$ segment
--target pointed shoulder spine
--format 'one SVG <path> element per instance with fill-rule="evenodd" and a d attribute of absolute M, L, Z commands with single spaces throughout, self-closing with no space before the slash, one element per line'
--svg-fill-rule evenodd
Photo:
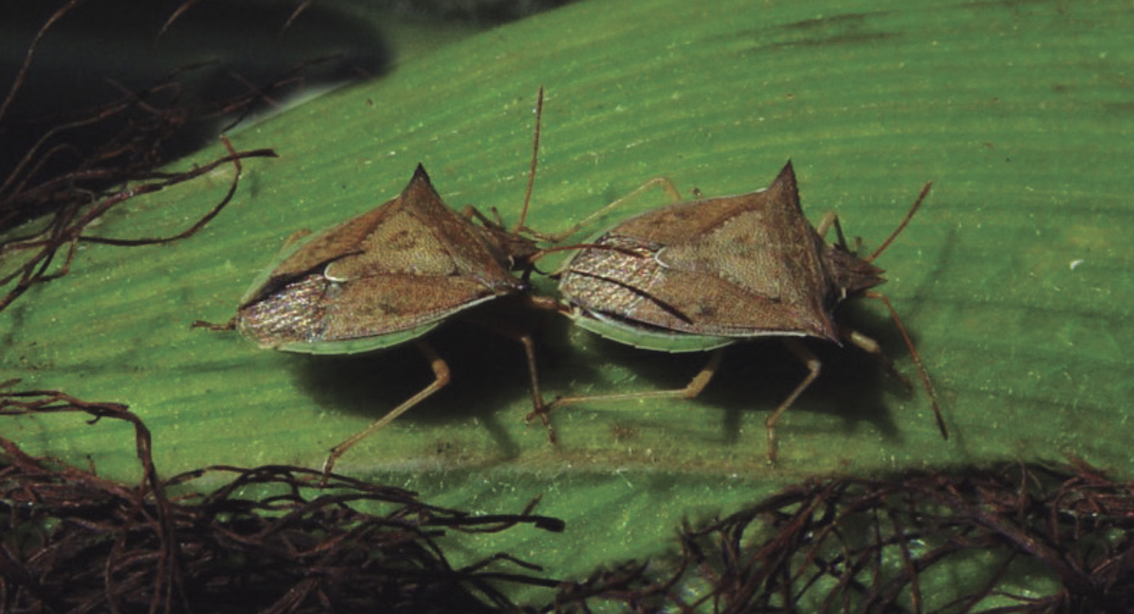
<path fill-rule="evenodd" d="M 419 162 L 412 177 L 403 194 L 420 189 L 424 189 L 433 194 L 437 194 L 436 190 L 433 186 L 431 180 L 422 163 Z M 440 199 L 439 194 L 436 198 Z"/>
<path fill-rule="evenodd" d="M 404 203 L 411 202 L 418 205 L 431 204 L 446 208 L 440 196 L 432 184 L 431 180 L 423 165 L 419 162 L 410 181 L 396 200 L 400 200 Z"/>
<path fill-rule="evenodd" d="M 797 181 L 791 160 L 789 159 L 779 173 L 772 183 L 772 187 L 783 185 L 789 189 L 792 193 L 798 193 Z"/>

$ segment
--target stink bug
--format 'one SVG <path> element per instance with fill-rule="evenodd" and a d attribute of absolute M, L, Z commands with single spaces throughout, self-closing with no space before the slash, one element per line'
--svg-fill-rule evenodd
<path fill-rule="evenodd" d="M 760 337 L 778 337 L 808 367 L 809 373 L 766 420 L 769 459 L 776 459 L 775 424 L 819 374 L 822 363 L 798 338 L 813 337 L 839 343 L 846 340 L 880 356 L 878 344 L 860 333 L 839 326 L 834 318 L 838 306 L 852 296 L 864 296 L 884 302 L 918 367 L 943 437 L 949 437 L 927 372 L 889 299 L 871 290 L 885 281 L 874 262 L 913 217 L 931 187 L 927 183 L 899 226 L 875 252 L 863 259 L 848 248 L 836 215 L 828 213 L 815 229 L 803 215 L 793 168 L 789 161 L 767 189 L 743 195 L 707 199 L 670 205 L 632 217 L 587 242 L 596 247 L 581 249 L 561 271 L 559 289 L 574 321 L 584 329 L 622 343 L 654 351 L 681 352 L 716 350 L 703 370 L 683 389 L 559 398 L 549 408 L 585 401 L 629 399 L 647 397 L 695 397 L 706 386 L 719 365 L 723 346 Z M 823 237 L 834 225 L 839 241 L 827 246 Z M 678 193 L 667 180 L 658 179 L 670 194 Z"/>
<path fill-rule="evenodd" d="M 383 349 L 413 341 L 433 366 L 435 381 L 362 431 L 332 448 L 323 466 L 326 475 L 347 450 L 450 382 L 449 367 L 422 337 L 444 321 L 484 302 L 525 292 L 528 283 L 509 272 L 515 270 L 531 271 L 538 250 L 532 237 L 545 238 L 523 226 L 531 195 L 536 160 L 534 155 L 521 217 L 515 228 L 507 229 L 468 206 L 460 215 L 444 204 L 420 163 L 406 188 L 396 197 L 366 213 L 331 228 L 302 238 L 285 248 L 272 265 L 259 276 L 241 300 L 236 314 L 228 324 L 216 325 L 198 321 L 193 325 L 221 330 L 235 329 L 264 348 L 310 354 L 351 354 Z M 527 333 L 503 331 L 523 343 L 531 376 L 532 403 L 538 413 L 546 410 L 540 393 L 532 339 Z M 539 125 L 543 96 L 542 88 L 539 95 L 533 151 L 538 151 Z"/>

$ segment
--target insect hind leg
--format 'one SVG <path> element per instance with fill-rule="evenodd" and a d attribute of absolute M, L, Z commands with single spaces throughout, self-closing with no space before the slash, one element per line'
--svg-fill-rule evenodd
<path fill-rule="evenodd" d="M 434 381 L 410 398 L 367 427 L 331 449 L 324 463 L 322 471 L 324 482 L 329 477 L 337 460 L 351 448 L 364 439 L 383 428 L 402 414 L 418 404 L 448 384 L 450 380 L 450 371 L 447 364 L 428 343 L 419 339 L 414 343 L 430 363 L 435 376 Z"/>
<path fill-rule="evenodd" d="M 709 383 L 721 364 L 724 354 L 724 348 L 713 351 L 707 363 L 690 381 L 686 386 L 678 389 L 647 391 L 598 395 L 587 395 L 560 397 L 555 400 L 542 412 L 532 412 L 526 417 L 529 421 L 539 415 L 545 425 L 549 425 L 549 415 L 552 410 L 558 407 L 585 402 L 597 401 L 601 402 L 631 400 L 639 399 L 676 398 L 691 399 L 697 397 Z"/>

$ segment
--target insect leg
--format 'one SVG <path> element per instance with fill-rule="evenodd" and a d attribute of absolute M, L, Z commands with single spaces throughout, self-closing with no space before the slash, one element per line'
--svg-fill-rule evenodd
<path fill-rule="evenodd" d="M 904 384 L 908 390 L 912 391 L 913 387 L 909 379 L 897 370 L 893 363 L 892 359 L 883 352 L 881 347 L 877 341 L 856 330 L 848 329 L 844 327 L 840 327 L 839 334 L 842 339 L 875 356 L 886 367 L 890 374 Z"/>
<path fill-rule="evenodd" d="M 714 351 L 705 366 L 691 380 L 685 387 L 679 389 L 598 395 L 571 396 L 558 398 L 547 407 L 546 411 L 539 414 L 546 424 L 549 420 L 548 415 L 556 407 L 592 401 L 616 401 L 640 399 L 672 398 L 676 397 L 690 399 L 697 397 L 711 380 L 721 363 L 725 351 L 721 348 Z M 538 414 L 534 412 L 526 417 L 529 421 Z"/>
<path fill-rule="evenodd" d="M 887 296 L 871 291 L 864 293 L 864 296 L 881 301 L 887 308 L 898 330 L 906 344 L 912 358 L 920 373 L 923 384 L 932 404 L 936 422 L 943 439 L 948 440 L 948 431 L 942 416 L 936 394 L 928 373 L 914 344 L 907 332 L 895 309 Z M 929 187 L 928 183 L 918 202 L 923 198 Z"/>
<path fill-rule="evenodd" d="M 475 315 L 462 315 L 461 320 L 487 329 L 493 332 L 512 339 L 523 345 L 527 361 L 531 384 L 530 388 L 532 400 L 533 410 L 528 416 L 529 421 L 535 415 L 545 415 L 549 409 L 544 399 L 539 381 L 534 339 L 530 333 L 505 323 L 500 318 L 488 317 L 482 314 Z M 530 295 L 508 297 L 512 304 L 530 308 L 546 309 L 552 311 L 559 311 L 559 303 L 553 299 Z M 551 442 L 555 441 L 554 431 L 545 417 L 544 423 L 548 431 L 548 437 Z M 503 301 L 501 306 L 509 304 Z"/>
<path fill-rule="evenodd" d="M 837 213 L 832 211 L 824 214 L 816 227 L 816 232 L 820 238 L 825 239 L 826 234 L 833 225 L 836 231 L 837 240 L 836 244 L 853 253 L 857 253 L 858 248 L 857 244 L 853 250 L 848 247 Z"/>
<path fill-rule="evenodd" d="M 523 345 L 528 365 L 531 382 L 530 388 L 532 400 L 533 410 L 528 416 L 529 421 L 535 415 L 544 416 L 544 423 L 548 431 L 549 441 L 555 443 L 555 435 L 553 430 L 545 416 L 550 409 L 548 405 L 544 402 L 538 374 L 533 337 L 529 333 L 508 328 L 499 323 L 492 323 L 474 320 L 469 320 L 487 327 L 500 334 L 516 340 Z"/>
<path fill-rule="evenodd" d="M 775 426 L 779 419 L 794 403 L 799 396 L 820 374 L 822 363 L 802 342 L 793 338 L 784 338 L 783 340 L 788 349 L 809 369 L 809 373 L 797 386 L 793 391 L 765 421 L 765 425 L 767 430 L 768 454 L 769 461 L 776 462 Z"/>
<path fill-rule="evenodd" d="M 324 481 L 329 476 L 337 459 L 357 443 L 386 426 L 399 416 L 448 384 L 450 380 L 450 373 L 447 363 L 424 341 L 419 339 L 414 342 L 430 363 L 435 376 L 433 382 L 384 416 L 364 429 L 332 448 L 323 466 Z"/>

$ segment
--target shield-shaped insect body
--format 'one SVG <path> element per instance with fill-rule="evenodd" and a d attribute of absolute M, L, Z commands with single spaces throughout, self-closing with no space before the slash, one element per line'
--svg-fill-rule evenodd
<path fill-rule="evenodd" d="M 456 313 L 497 297 L 523 292 L 525 284 L 508 271 L 524 257 L 511 249 L 518 243 L 501 239 L 501 230 L 476 225 L 447 207 L 435 190 L 421 165 L 402 194 L 369 212 L 294 243 L 253 284 L 240 303 L 235 323 L 238 331 L 266 348 L 311 354 L 349 354 L 390 347 L 421 336 Z"/>
<path fill-rule="evenodd" d="M 528 268 L 537 251 L 534 241 L 520 234 L 522 223 L 510 231 L 468 208 L 460 215 L 443 202 L 420 164 L 406 188 L 395 198 L 362 215 L 294 242 L 257 278 L 243 298 L 233 319 L 227 325 L 194 324 L 219 329 L 235 329 L 264 348 L 310 354 L 352 354 L 387 348 L 413 341 L 430 362 L 436 377 L 432 383 L 362 431 L 334 447 L 323 466 L 326 473 L 354 445 L 449 383 L 449 366 L 421 337 L 448 319 L 484 302 L 526 291 L 526 283 L 509 272 L 515 268 Z M 537 411 L 545 410 L 538 384 L 531 336 L 493 326 L 524 344 L 531 376 L 533 405 Z"/>
<path fill-rule="evenodd" d="M 760 337 L 781 337 L 811 371 L 766 421 L 770 458 L 775 459 L 774 427 L 777 420 L 818 375 L 821 363 L 797 338 L 812 337 L 837 342 L 848 340 L 876 352 L 878 345 L 861 335 L 839 327 L 834 312 L 849 296 L 866 295 L 886 302 L 921 372 L 944 436 L 946 432 L 931 385 L 915 349 L 888 300 L 869 289 L 883 283 L 882 270 L 871 263 L 905 225 L 928 191 L 928 184 L 900 226 L 877 252 L 863 259 L 848 249 L 839 229 L 839 242 L 829 245 L 822 238 L 832 224 L 838 229 L 838 219 L 828 214 L 816 230 L 803 215 L 794 171 L 789 161 L 767 189 L 747 194 L 678 203 L 632 217 L 587 242 L 596 246 L 580 250 L 561 271 L 559 289 L 578 326 L 605 337 L 643 349 L 672 352 L 705 351 Z M 716 352 L 706 367 L 685 389 L 558 399 L 552 407 L 583 401 L 669 396 L 695 397 L 707 384 L 721 357 Z"/>

